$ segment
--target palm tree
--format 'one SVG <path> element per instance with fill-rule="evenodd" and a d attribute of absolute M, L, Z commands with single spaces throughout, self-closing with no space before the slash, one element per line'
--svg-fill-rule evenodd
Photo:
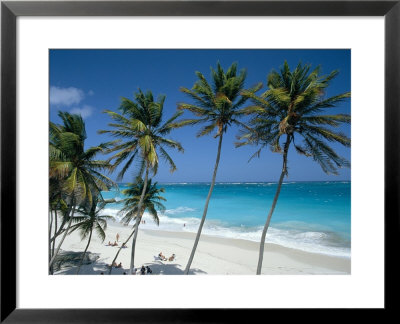
<path fill-rule="evenodd" d="M 84 143 L 86 138 L 85 123 L 80 115 L 72 114 L 65 112 L 59 112 L 59 117 L 63 120 L 63 125 L 57 125 L 50 122 L 50 143 L 49 148 L 50 162 L 49 175 L 50 181 L 54 180 L 59 181 L 59 186 L 62 198 L 68 206 L 68 210 L 64 215 L 62 223 L 60 227 L 51 240 L 55 240 L 62 232 L 64 233 L 49 263 L 50 269 L 60 249 L 71 226 L 75 211 L 77 207 L 84 204 L 91 205 L 94 197 L 101 195 L 101 191 L 105 191 L 116 184 L 111 180 L 99 171 L 110 170 L 111 166 L 109 162 L 94 159 L 98 153 L 103 153 L 112 143 L 106 143 L 84 150 Z"/>
<path fill-rule="evenodd" d="M 100 215 L 106 205 L 106 204 L 115 202 L 115 199 L 109 200 L 101 200 L 99 203 L 99 197 L 97 197 L 92 200 L 92 205 L 89 207 L 86 205 L 78 209 L 77 211 L 81 216 L 74 217 L 74 221 L 79 222 L 71 227 L 69 234 L 76 230 L 80 230 L 81 239 L 83 240 L 88 237 L 88 242 L 82 255 L 76 274 L 79 274 L 80 269 L 91 241 L 93 231 L 94 229 L 98 236 L 104 243 L 106 236 L 105 231 L 107 228 L 107 220 L 115 220 L 114 216 L 104 215 Z"/>
<path fill-rule="evenodd" d="M 265 147 L 270 146 L 273 152 L 281 153 L 283 157 L 283 163 L 277 189 L 262 233 L 257 270 L 257 275 L 261 274 L 265 240 L 270 221 L 278 199 L 284 177 L 288 175 L 287 160 L 290 145 L 292 144 L 297 152 L 313 159 L 319 164 L 324 172 L 328 174 L 338 174 L 337 168 L 349 167 L 350 163 L 345 159 L 337 154 L 328 144 L 337 142 L 346 147 L 350 147 L 350 139 L 344 134 L 333 129 L 344 123 L 350 123 L 350 114 L 325 114 L 324 110 L 333 108 L 339 103 L 350 97 L 350 92 L 345 93 L 326 98 L 325 91 L 333 78 L 337 75 L 339 71 L 334 71 L 327 75 L 320 75 L 320 66 L 311 71 L 311 66 L 299 64 L 292 72 L 286 60 L 279 72 L 273 71 L 269 74 L 267 80 L 268 90 L 258 97 L 254 92 L 248 91 L 242 94 L 252 99 L 254 105 L 244 109 L 253 116 L 250 122 L 251 129 L 242 130 L 242 136 L 239 138 L 245 141 L 236 144 L 239 146 L 249 144 L 261 145 L 259 149 L 252 157 L 260 155 L 261 150 Z M 294 139 L 303 141 L 301 146 Z M 280 145 L 283 136 L 283 151 Z"/>
<path fill-rule="evenodd" d="M 113 146 L 108 152 L 119 151 L 109 159 L 114 162 L 114 169 L 124 161 L 126 161 L 118 175 L 118 179 L 122 179 L 125 173 L 136 159 L 140 162 L 137 176 L 141 177 L 144 172 L 145 174 L 143 188 L 138 205 L 138 213 L 142 208 L 143 202 L 148 183 L 149 172 L 156 174 L 158 169 L 159 159 L 159 155 L 169 164 L 171 173 L 176 170 L 176 166 L 169 154 L 167 153 L 166 148 L 171 148 L 183 152 L 183 149 L 180 143 L 164 137 L 170 133 L 175 127 L 173 123 L 183 112 L 177 112 L 165 122 L 162 121 L 165 96 L 159 96 L 158 100 L 155 100 L 151 91 L 144 93 L 139 89 L 133 101 L 123 97 L 119 109 L 123 112 L 121 114 L 107 110 L 105 112 L 116 122 L 108 124 L 114 129 L 98 131 L 101 134 L 106 133 L 123 140 Z M 134 266 L 135 247 L 140 217 L 136 217 L 136 221 L 132 233 L 133 237 L 131 253 L 130 273 L 132 274 Z"/>
<path fill-rule="evenodd" d="M 157 188 L 157 181 L 152 185 L 152 179 L 148 179 L 148 184 L 146 188 L 140 210 L 139 209 L 140 201 L 144 186 L 144 181 L 139 177 L 136 182 L 128 184 L 128 188 L 122 191 L 123 195 L 128 196 L 122 202 L 124 206 L 119 213 L 124 215 L 121 221 L 127 226 L 132 220 L 132 219 L 139 218 L 139 223 L 146 209 L 152 217 L 155 223 L 159 225 L 158 211 L 165 212 L 165 206 L 160 202 L 167 200 L 159 194 L 166 192 L 164 188 Z M 120 247 L 114 259 L 111 263 L 109 274 L 111 274 L 112 266 L 115 262 L 123 246 L 125 246 L 132 236 L 134 232 L 132 232 L 125 242 Z"/>
<path fill-rule="evenodd" d="M 179 127 L 201 123 L 207 124 L 201 128 L 197 134 L 197 137 L 207 135 L 216 130 L 215 138 L 219 137 L 217 155 L 210 187 L 204 208 L 202 217 L 191 254 L 186 267 L 184 273 L 188 275 L 200 237 L 203 225 L 207 214 L 208 206 L 214 187 L 221 151 L 223 135 L 231 125 L 244 125 L 238 120 L 244 114 L 239 108 L 249 99 L 240 95 L 243 90 L 246 74 L 245 69 L 237 73 L 237 64 L 233 63 L 225 73 L 219 62 L 216 71 L 211 67 L 211 78 L 212 84 L 209 83 L 201 72 L 195 72 L 198 78 L 192 89 L 182 87 L 180 90 L 191 98 L 195 103 L 180 103 L 177 109 L 191 111 L 197 118 L 183 120 L 176 125 Z M 250 90 L 255 91 L 261 87 L 260 83 Z"/>

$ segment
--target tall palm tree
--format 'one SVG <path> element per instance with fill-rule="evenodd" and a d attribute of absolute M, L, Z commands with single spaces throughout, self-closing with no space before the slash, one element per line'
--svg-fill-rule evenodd
<path fill-rule="evenodd" d="M 170 148 L 183 152 L 183 149 L 180 143 L 165 137 L 176 127 L 173 123 L 183 112 L 177 112 L 165 122 L 162 121 L 165 96 L 160 96 L 156 101 L 151 91 L 144 93 L 139 89 L 133 101 L 123 97 L 119 108 L 122 114 L 107 110 L 105 112 L 116 122 L 108 124 L 114 129 L 98 131 L 100 134 L 107 133 L 113 136 L 121 139 L 121 141 L 113 146 L 108 152 L 118 152 L 109 159 L 114 162 L 114 169 L 125 161 L 125 163 L 118 175 L 118 179 L 122 179 L 125 173 L 136 159 L 138 161 L 139 167 L 137 176 L 141 177 L 144 172 L 145 174 L 143 188 L 138 205 L 138 213 L 142 208 L 143 202 L 148 183 L 149 176 L 149 172 L 156 174 L 158 169 L 159 161 L 159 155 L 169 164 L 171 173 L 176 170 L 176 165 L 165 149 Z M 140 217 L 136 217 L 136 221 L 134 225 L 132 233 L 133 237 L 131 253 L 130 273 L 132 274 L 134 266 L 135 247 Z"/>
<path fill-rule="evenodd" d="M 122 191 L 122 194 L 128 197 L 121 201 L 124 205 L 124 206 L 119 213 L 124 215 L 121 221 L 127 226 L 133 219 L 139 218 L 139 223 L 146 209 L 152 217 L 155 223 L 159 226 L 159 221 L 158 212 L 163 212 L 167 208 L 160 202 L 167 200 L 159 194 L 166 192 L 164 188 L 157 188 L 157 181 L 152 185 L 152 179 L 148 180 L 140 210 L 139 209 L 140 201 L 144 186 L 144 181 L 139 177 L 136 182 L 128 184 L 128 188 Z M 133 231 L 119 249 L 114 259 L 111 263 L 109 274 L 111 274 L 112 266 L 115 262 L 123 246 L 125 246 L 132 236 L 134 232 Z"/>
<path fill-rule="evenodd" d="M 187 110 L 194 114 L 198 118 L 183 120 L 176 125 L 180 127 L 187 125 L 192 125 L 202 123 L 206 124 L 197 132 L 197 137 L 207 135 L 216 130 L 215 138 L 219 138 L 218 142 L 217 155 L 211 183 L 205 204 L 202 217 L 193 247 L 186 267 L 184 273 L 188 275 L 200 237 L 207 213 L 209 202 L 214 188 L 221 151 L 223 135 L 231 125 L 244 125 L 238 120 L 244 114 L 239 108 L 244 104 L 248 98 L 240 95 L 244 88 L 244 84 L 246 76 L 245 70 L 237 71 L 237 63 L 233 63 L 225 73 L 219 62 L 216 69 L 211 68 L 211 85 L 206 79 L 203 74 L 199 72 L 195 72 L 198 78 L 192 89 L 182 87 L 180 90 L 192 99 L 195 103 L 180 103 L 177 108 L 182 111 Z M 250 90 L 255 91 L 261 87 L 261 83 Z"/>
<path fill-rule="evenodd" d="M 55 240 L 62 232 L 64 233 L 49 263 L 50 269 L 60 249 L 71 226 L 75 211 L 77 207 L 84 204 L 91 205 L 94 197 L 101 195 L 101 191 L 106 191 L 112 186 L 117 185 L 109 178 L 100 172 L 111 169 L 110 163 L 106 161 L 95 160 L 96 155 L 103 152 L 113 143 L 106 143 L 84 150 L 84 143 L 86 138 L 85 123 L 80 115 L 72 114 L 65 112 L 59 112 L 59 116 L 63 122 L 62 126 L 50 122 L 50 139 L 49 150 L 50 162 L 49 175 L 50 181 L 55 180 L 60 182 L 59 186 L 61 192 L 61 196 L 68 206 L 68 210 L 65 214 L 61 225 L 58 232 L 57 231 L 51 240 Z"/>
<path fill-rule="evenodd" d="M 82 241 L 88 237 L 88 241 L 79 264 L 77 270 L 76 274 L 79 274 L 80 269 L 91 241 L 93 230 L 97 233 L 98 237 L 104 242 L 106 236 L 105 231 L 107 228 L 107 220 L 116 220 L 113 216 L 101 214 L 107 203 L 111 203 L 115 202 L 115 199 L 109 200 L 103 200 L 99 201 L 99 197 L 97 197 L 92 200 L 92 204 L 89 208 L 87 205 L 81 207 L 76 211 L 83 216 L 78 216 L 74 217 L 74 221 L 79 223 L 71 226 L 69 233 L 71 233 L 76 230 L 80 231 Z"/>
<path fill-rule="evenodd" d="M 253 156 L 259 156 L 261 150 L 265 147 L 270 146 L 273 152 L 281 153 L 283 157 L 282 169 L 275 195 L 262 233 L 257 270 L 257 275 L 261 274 L 265 240 L 270 221 L 278 199 L 284 177 L 288 175 L 287 160 L 289 149 L 292 143 L 297 152 L 311 158 L 319 164 L 324 172 L 328 174 L 338 174 L 338 168 L 349 167 L 350 163 L 344 158 L 339 156 L 328 143 L 338 143 L 346 147 L 350 147 L 350 138 L 334 129 L 344 123 L 350 123 L 350 114 L 330 114 L 323 111 L 333 108 L 339 103 L 350 97 L 350 91 L 327 98 L 324 93 L 331 81 L 339 72 L 334 71 L 327 75 L 320 75 L 320 66 L 311 71 L 311 66 L 299 64 L 292 72 L 286 60 L 279 72 L 273 70 L 267 77 L 268 90 L 258 97 L 254 92 L 247 91 L 243 94 L 250 98 L 254 105 L 244 109 L 253 116 L 249 124 L 251 129 L 243 129 L 241 138 L 244 142 L 237 143 L 237 146 L 248 144 L 260 145 L 259 149 Z M 302 141 L 302 146 L 294 140 Z"/>

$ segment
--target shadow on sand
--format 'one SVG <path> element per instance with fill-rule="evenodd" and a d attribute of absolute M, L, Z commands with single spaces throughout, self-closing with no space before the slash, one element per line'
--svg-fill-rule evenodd
<path fill-rule="evenodd" d="M 152 271 L 152 275 L 184 275 L 184 266 L 183 266 L 175 261 L 161 261 L 154 257 L 155 261 L 141 264 L 136 267 L 138 275 L 140 273 L 140 269 L 142 265 L 146 267 L 147 265 Z M 108 275 L 109 269 L 109 265 L 95 253 L 88 252 L 84 262 L 81 267 L 79 275 L 102 275 L 100 274 Z M 59 263 L 55 275 L 76 275 L 78 265 L 82 254 L 81 252 L 67 251 L 62 251 Z M 129 274 L 129 268 L 117 268 L 113 267 L 112 271 L 112 275 L 120 275 Z M 208 274 L 205 272 L 196 268 L 192 268 L 189 273 L 190 275 L 203 274 Z"/>

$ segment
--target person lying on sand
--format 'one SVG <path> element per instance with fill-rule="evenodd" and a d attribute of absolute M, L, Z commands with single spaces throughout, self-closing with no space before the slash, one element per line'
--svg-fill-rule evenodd
<path fill-rule="evenodd" d="M 112 246 L 118 246 L 118 242 L 117 244 L 116 240 Z"/>
<path fill-rule="evenodd" d="M 167 261 L 167 259 L 162 253 L 161 251 L 158 256 L 159 256 L 159 258 L 163 261 Z"/>
<path fill-rule="evenodd" d="M 113 246 L 113 244 L 109 241 L 107 245 L 108 246 Z"/>
<path fill-rule="evenodd" d="M 169 261 L 173 261 L 175 258 L 175 254 L 171 254 L 173 255 L 168 258 Z"/>

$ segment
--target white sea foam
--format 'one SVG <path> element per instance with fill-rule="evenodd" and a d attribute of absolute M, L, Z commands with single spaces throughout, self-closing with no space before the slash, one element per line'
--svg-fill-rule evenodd
<path fill-rule="evenodd" d="M 350 257 L 351 252 L 350 247 L 344 247 L 342 243 L 338 242 L 337 237 L 332 233 L 315 229 L 308 225 L 291 222 L 287 222 L 278 228 L 274 227 L 269 227 L 266 239 L 266 243 L 272 243 L 291 248 L 309 252 L 344 257 Z M 182 231 L 196 233 L 200 223 L 200 219 L 193 217 L 175 217 L 171 216 L 195 210 L 188 207 L 182 206 L 175 209 L 166 210 L 164 214 L 159 213 L 159 226 L 154 223 L 152 217 L 147 212 L 142 216 L 146 223 L 139 226 L 147 229 L 180 232 Z M 202 233 L 207 235 L 221 237 L 247 240 L 256 242 L 260 242 L 263 226 L 248 227 L 243 225 L 234 227 L 228 226 L 224 223 L 217 220 L 207 219 L 203 228 Z M 114 216 L 119 222 L 124 215 L 119 214 L 117 209 L 108 208 L 103 210 L 101 214 Z"/>
<path fill-rule="evenodd" d="M 173 209 L 169 209 L 165 210 L 165 214 L 171 214 L 169 215 L 179 214 L 181 213 L 195 211 L 195 209 L 193 208 L 183 206 Z"/>

